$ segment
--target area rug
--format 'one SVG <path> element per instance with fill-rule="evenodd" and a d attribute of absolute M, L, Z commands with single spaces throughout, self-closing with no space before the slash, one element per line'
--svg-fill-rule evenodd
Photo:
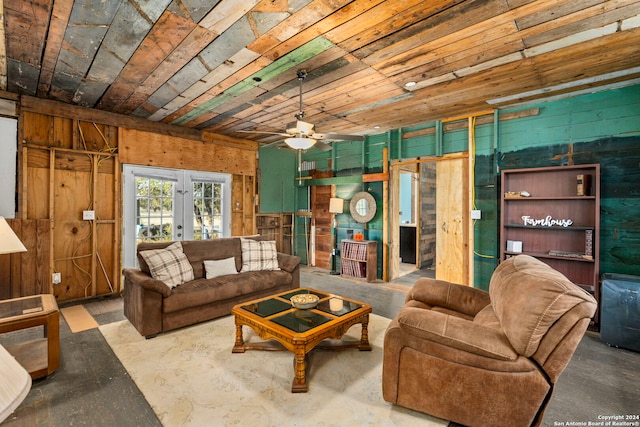
<path fill-rule="evenodd" d="M 99 329 L 163 424 L 169 426 L 239 425 L 258 426 L 355 426 L 363 425 L 388 426 L 447 426 L 448 422 L 417 412 L 392 405 L 383 400 L 381 389 L 382 349 L 384 332 L 390 320 L 372 314 L 369 326 L 369 339 L 373 349 L 369 352 L 350 349 L 341 351 L 313 350 L 309 357 L 309 370 L 307 378 L 309 389 L 308 393 L 291 393 L 293 374 L 293 355 L 287 351 L 247 351 L 241 354 L 232 354 L 235 327 L 231 316 L 174 331 L 146 340 L 126 320 L 101 326 Z M 349 339 L 360 339 L 360 325 L 356 325 L 346 334 Z M 244 327 L 245 342 L 260 341 L 248 327 Z"/>

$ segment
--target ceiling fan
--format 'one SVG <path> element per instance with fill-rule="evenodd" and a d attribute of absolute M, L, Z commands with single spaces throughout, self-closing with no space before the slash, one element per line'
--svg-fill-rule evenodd
<path fill-rule="evenodd" d="M 313 124 L 303 121 L 305 114 L 303 110 L 302 95 L 302 84 L 307 75 L 306 70 L 298 70 L 297 75 L 300 89 L 299 96 L 299 111 L 294 116 L 297 122 L 289 124 L 284 132 L 250 131 L 238 131 L 245 133 L 257 133 L 284 136 L 284 140 L 265 145 L 265 147 L 278 145 L 283 142 L 291 148 L 298 150 L 308 149 L 314 146 L 324 151 L 330 150 L 331 146 L 323 141 L 364 141 L 364 136 L 332 133 L 315 133 Z"/>

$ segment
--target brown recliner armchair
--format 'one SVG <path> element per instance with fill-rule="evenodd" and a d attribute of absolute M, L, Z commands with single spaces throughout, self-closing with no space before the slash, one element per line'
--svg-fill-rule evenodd
<path fill-rule="evenodd" d="M 419 279 L 407 296 L 406 302 L 385 333 L 382 386 L 384 399 L 389 402 L 468 426 L 495 426 L 499 425 L 522 426 L 539 425 L 558 378 L 567 365 L 596 311 L 595 299 L 560 273 L 535 258 L 525 255 L 520 255 L 502 262 L 492 275 L 489 292 L 433 279 Z"/>

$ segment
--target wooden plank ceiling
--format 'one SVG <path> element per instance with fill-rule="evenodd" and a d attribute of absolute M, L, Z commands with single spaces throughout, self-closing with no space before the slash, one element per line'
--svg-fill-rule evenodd
<path fill-rule="evenodd" d="M 238 130 L 284 131 L 299 109 L 297 71 L 303 69 L 309 73 L 303 84 L 305 121 L 314 123 L 317 131 L 366 135 L 543 98 L 640 83 L 640 0 L 392 0 L 109 0 L 0 0 L 3 38 L 0 47 L 0 88 L 8 91 L 269 143 L 274 137 L 242 133 Z"/>

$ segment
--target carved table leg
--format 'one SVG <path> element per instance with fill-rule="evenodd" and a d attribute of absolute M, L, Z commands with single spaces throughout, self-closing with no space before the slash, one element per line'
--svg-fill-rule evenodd
<path fill-rule="evenodd" d="M 235 344 L 232 350 L 232 353 L 244 353 L 245 351 L 243 337 L 242 325 L 237 323 L 236 324 Z"/>
<path fill-rule="evenodd" d="M 372 349 L 368 340 L 368 329 L 369 315 L 367 314 L 364 319 L 362 323 L 362 327 L 361 340 L 360 344 L 358 347 L 360 351 L 371 351 L 371 348 Z"/>
<path fill-rule="evenodd" d="M 292 393 L 303 393 L 308 391 L 306 380 L 306 366 L 305 359 L 304 346 L 296 346 L 294 353 L 294 369 L 295 375 L 292 386 Z"/>

